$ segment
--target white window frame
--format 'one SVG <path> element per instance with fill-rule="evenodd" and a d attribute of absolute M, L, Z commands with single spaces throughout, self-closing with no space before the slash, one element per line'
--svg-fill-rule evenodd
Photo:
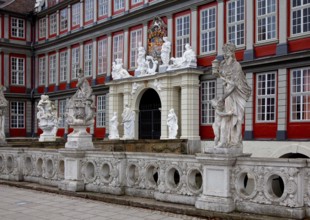
<path fill-rule="evenodd" d="M 216 97 L 217 81 L 215 80 L 207 80 L 201 82 L 201 124 L 204 125 L 212 125 L 214 122 L 215 115 L 215 111 L 212 106 L 210 102 L 210 101 Z"/>
<path fill-rule="evenodd" d="M 216 29 L 217 25 L 217 14 L 216 7 L 207 7 L 209 8 L 202 9 L 200 12 L 200 52 L 203 56 L 203 54 L 208 54 L 216 52 L 217 46 L 217 34 Z M 206 15 L 207 20 L 204 24 L 203 18 L 204 20 L 204 12 Z M 211 21 L 212 18 L 212 23 Z"/>
<path fill-rule="evenodd" d="M 143 36 L 142 28 L 138 28 L 140 29 L 132 30 L 130 33 L 130 68 L 134 68 L 137 67 L 138 52 L 139 42 L 142 42 L 142 34 Z"/>
<path fill-rule="evenodd" d="M 55 12 L 53 15 L 52 13 L 49 17 L 49 35 L 52 35 L 57 33 L 57 17 Z"/>
<path fill-rule="evenodd" d="M 25 85 L 25 58 L 15 57 L 11 57 L 11 84 L 13 85 L 17 85 L 22 86 L 20 85 Z"/>
<path fill-rule="evenodd" d="M 142 2 L 142 0 L 131 0 L 131 5 L 135 5 Z"/>
<path fill-rule="evenodd" d="M 121 10 L 125 8 L 125 1 L 123 0 L 114 0 L 114 12 L 117 11 Z"/>
<path fill-rule="evenodd" d="M 309 103 L 308 111 L 305 111 L 304 106 L 304 102 L 303 98 L 307 96 L 310 101 L 310 88 L 308 89 L 309 91 L 305 91 L 304 87 L 302 86 L 300 86 L 300 91 L 294 91 L 294 81 L 297 82 L 297 79 L 294 80 L 294 72 L 296 71 L 300 71 L 300 85 L 303 85 L 305 81 L 304 73 L 305 75 L 305 73 L 309 76 L 307 77 L 309 82 L 305 85 L 307 85 L 310 87 L 310 79 L 309 81 L 310 75 L 310 65 L 309 67 L 305 67 L 301 68 L 291 69 L 290 90 L 290 121 L 293 122 L 309 122 L 310 120 L 310 102 Z M 300 104 L 299 106 L 301 110 L 300 117 L 300 119 L 293 119 L 293 98 L 296 97 L 300 97 Z M 308 112 L 309 117 L 308 119 L 304 119 L 304 116 L 305 112 Z"/>
<path fill-rule="evenodd" d="M 66 51 L 62 51 L 64 52 L 60 52 L 60 78 L 60 82 L 63 82 L 67 80 L 68 66 L 68 52 Z"/>
<path fill-rule="evenodd" d="M 78 74 L 80 67 L 80 49 L 79 47 L 76 47 L 72 48 L 71 65 L 72 63 L 72 79 L 77 79 Z"/>
<path fill-rule="evenodd" d="M 108 14 L 109 5 L 108 0 L 98 0 L 98 17 L 100 17 L 107 16 Z"/>
<path fill-rule="evenodd" d="M 15 101 L 11 101 L 10 104 L 10 128 L 16 129 L 20 129 L 25 128 L 25 102 Z M 16 121 L 16 123 L 13 123 L 14 118 Z M 15 109 L 16 107 L 16 110 L 12 110 Z"/>
<path fill-rule="evenodd" d="M 85 11 L 84 13 L 85 15 L 84 20 L 85 18 L 85 22 L 86 22 L 90 21 L 94 19 L 94 0 L 85 0 L 85 8 L 84 6 Z"/>
<path fill-rule="evenodd" d="M 93 44 L 91 43 L 87 44 L 85 44 L 84 47 L 84 74 L 86 77 L 91 76 L 92 76 L 92 70 L 93 54 Z"/>
<path fill-rule="evenodd" d="M 56 54 L 52 54 L 54 55 L 50 55 L 49 58 L 49 84 L 55 84 L 56 82 Z"/>
<path fill-rule="evenodd" d="M 60 31 L 64 31 L 68 29 L 68 9 L 66 8 L 61 10 L 60 11 Z"/>
<path fill-rule="evenodd" d="M 106 126 L 106 109 L 107 99 L 106 95 L 98 95 L 97 98 L 97 112 L 96 123 L 96 127 L 101 128 Z"/>
<path fill-rule="evenodd" d="M 227 4 L 227 36 L 228 42 L 235 43 L 236 47 L 240 47 L 245 46 L 245 1 L 247 0 L 230 0 Z M 230 28 L 235 30 L 231 31 L 230 32 Z M 238 7 L 238 3 L 240 7 Z"/>
<path fill-rule="evenodd" d="M 188 43 L 190 43 L 191 23 L 191 19 L 190 14 L 186 14 L 186 15 L 179 16 L 175 18 L 175 51 L 176 57 L 182 57 L 183 54 L 185 50 L 185 45 Z"/>
<path fill-rule="evenodd" d="M 302 0 L 301 3 L 300 1 L 301 5 L 295 6 L 293 5 L 294 1 L 295 0 L 291 0 L 291 26 L 290 24 L 291 32 L 290 30 L 291 36 L 301 36 L 307 34 L 309 34 L 310 30 L 310 28 L 309 27 L 308 31 L 304 31 L 304 25 L 305 25 L 303 20 L 304 10 L 306 9 L 310 10 L 310 2 L 306 4 L 304 4 Z M 294 21 L 294 13 L 298 13 L 296 12 L 300 12 L 300 24 L 297 26 L 300 26 L 301 32 L 299 33 L 294 33 L 294 25 L 293 27 Z M 308 22 L 309 23 L 310 23 L 309 19 Z"/>
<path fill-rule="evenodd" d="M 45 85 L 46 81 L 46 59 L 45 57 L 41 57 L 40 59 L 39 57 L 39 85 Z"/>
<path fill-rule="evenodd" d="M 80 25 L 80 2 L 77 3 L 72 5 L 72 16 L 71 14 L 72 18 L 72 22 L 71 26 L 74 27 Z"/>
<path fill-rule="evenodd" d="M 21 38 L 21 39 L 25 38 L 25 20 L 23 19 L 12 17 L 11 18 L 11 36 L 15 38 Z"/>
<path fill-rule="evenodd" d="M 46 18 L 41 18 L 39 21 L 39 38 L 46 38 Z"/>
<path fill-rule="evenodd" d="M 124 44 L 123 46 L 124 40 L 123 33 L 115 35 L 113 37 L 113 60 L 114 62 L 117 58 L 119 59 L 123 59 L 123 50 Z"/>
<path fill-rule="evenodd" d="M 107 55 L 108 45 L 107 38 L 105 38 L 98 41 L 98 75 L 100 75 L 106 73 L 107 73 Z"/>
<path fill-rule="evenodd" d="M 256 0 L 256 18 L 257 16 L 256 23 L 256 41 L 257 43 L 261 43 L 271 41 L 273 41 L 277 39 L 277 26 L 278 28 L 277 19 L 277 0 Z M 273 1 L 275 2 L 275 6 L 274 11 L 270 12 L 266 12 L 267 9 L 268 11 L 268 7 L 265 7 L 265 14 L 259 15 L 258 1 L 266 2 L 267 3 L 266 6 L 270 6 L 270 2 Z M 265 39 L 260 40 L 259 37 L 259 28 L 258 23 L 259 25 L 259 20 L 263 20 L 261 19 L 265 19 L 265 25 L 262 27 L 265 27 L 266 31 Z M 274 17 L 274 24 L 275 26 L 273 31 L 273 29 L 269 30 L 268 27 L 270 27 L 271 22 L 267 20 L 270 18 L 271 18 Z M 268 37 L 268 33 L 271 31 L 272 34 L 274 31 L 274 36 Z"/>
<path fill-rule="evenodd" d="M 260 73 L 256 74 L 256 122 L 259 123 L 272 123 L 276 122 L 277 112 L 277 100 L 276 96 L 277 92 L 277 76 L 276 72 L 263 72 L 265 73 Z M 259 111 L 260 107 L 259 104 L 259 100 L 264 100 L 264 113 L 263 111 L 261 115 L 263 115 L 265 119 L 260 119 L 259 116 Z M 268 99 L 273 99 L 274 104 L 273 102 L 274 107 L 273 112 L 268 112 L 268 108 L 270 108 L 270 103 L 268 103 Z M 272 81 L 274 81 L 274 86 L 270 85 L 271 80 L 269 81 L 267 76 L 271 76 L 272 74 L 274 77 Z M 262 87 L 259 86 L 263 83 L 265 84 L 264 90 L 260 92 L 259 91 Z M 265 77 L 264 82 L 263 81 L 259 81 L 259 76 Z M 268 114 L 271 115 L 273 114 L 273 119 L 268 119 Z M 268 94 L 268 92 L 272 91 L 272 89 L 273 88 L 274 93 L 272 94 Z M 259 94 L 264 92 L 263 91 L 266 93 L 264 94 Z M 271 89 L 271 90 L 267 90 L 270 89 Z"/>
<path fill-rule="evenodd" d="M 66 115 L 65 117 L 66 109 L 66 99 L 62 100 L 59 100 L 58 103 L 58 112 L 59 122 L 58 124 L 59 128 L 65 128 L 66 126 Z"/>

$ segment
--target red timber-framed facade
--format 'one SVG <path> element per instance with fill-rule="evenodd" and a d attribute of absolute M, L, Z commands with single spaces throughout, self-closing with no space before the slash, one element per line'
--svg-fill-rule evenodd
<path fill-rule="evenodd" d="M 271 143 L 310 140 L 310 116 L 310 19 L 306 12 L 310 10 L 310 3 L 292 0 L 285 1 L 277 0 L 191 0 L 184 1 L 170 0 L 86 0 L 50 1 L 46 0 L 42 10 L 15 13 L 5 7 L 0 10 L 1 50 L 0 56 L 1 68 L 1 83 L 7 87 L 6 95 L 10 101 L 24 102 L 24 128 L 12 128 L 13 118 L 12 115 L 6 131 L 8 136 L 36 136 L 38 132 L 35 117 L 36 105 L 41 94 L 46 93 L 55 101 L 59 116 L 63 120 L 57 135 L 64 136 L 68 134 L 69 128 L 64 122 L 64 112 L 65 100 L 73 94 L 77 79 L 76 75 L 78 68 L 83 68 L 94 90 L 97 109 L 96 123 L 89 131 L 97 138 L 107 137 L 108 111 L 107 113 L 108 88 L 104 83 L 111 80 L 112 63 L 117 58 L 123 59 L 124 66 L 132 75 L 136 66 L 137 43 L 141 41 L 143 46 L 147 48 L 148 36 L 147 31 L 155 16 L 161 17 L 167 26 L 167 34 L 172 43 L 172 56 L 181 56 L 185 43 L 190 43 L 197 54 L 199 68 L 203 69 L 204 73 L 200 78 L 200 122 L 199 127 L 201 139 L 206 142 L 213 140 L 212 124 L 214 119 L 214 112 L 208 101 L 223 94 L 222 82 L 211 75 L 211 63 L 215 58 L 223 60 L 222 47 L 226 42 L 233 42 L 237 46 L 236 57 L 243 67 L 252 90 L 252 95 L 247 105 L 244 126 L 244 137 L 246 141 L 258 144 L 269 139 Z M 24 75 L 23 85 L 12 84 L 12 75 Z M 14 63 L 24 62 L 23 70 L 14 71 L 12 59 Z M 310 144 L 307 149 L 310 156 Z"/>

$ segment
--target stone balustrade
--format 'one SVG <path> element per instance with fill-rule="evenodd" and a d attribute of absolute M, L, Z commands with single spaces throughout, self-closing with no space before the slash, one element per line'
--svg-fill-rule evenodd
<path fill-rule="evenodd" d="M 203 197 L 207 197 L 211 187 L 220 188 L 222 183 L 217 186 L 210 186 L 213 171 L 205 167 L 208 162 L 202 162 L 202 155 L 185 155 L 127 152 L 106 152 L 99 150 L 83 150 L 83 156 L 78 157 L 81 180 L 84 185 L 84 191 L 107 193 L 115 195 L 130 195 L 155 199 L 162 201 L 185 204 L 198 207 L 196 203 Z M 226 194 L 233 202 L 232 211 L 271 215 L 301 219 L 310 215 L 310 170 L 307 159 L 275 159 L 240 157 L 229 157 L 230 164 L 228 171 L 228 180 L 218 180 L 229 182 Z M 9 148 L 0 148 L 0 179 L 18 181 L 25 181 L 38 183 L 43 185 L 60 186 L 62 182 L 66 180 L 66 158 L 60 150 Z M 212 166 L 217 169 L 216 162 L 219 158 L 213 158 Z M 204 209 L 213 210 L 206 205 Z M 220 192 L 217 199 L 221 199 Z"/>

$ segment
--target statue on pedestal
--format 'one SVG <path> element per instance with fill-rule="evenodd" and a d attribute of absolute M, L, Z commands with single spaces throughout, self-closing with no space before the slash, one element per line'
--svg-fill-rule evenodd
<path fill-rule="evenodd" d="M 138 66 L 136 70 L 135 71 L 135 76 L 139 76 L 137 77 L 143 76 L 155 74 L 157 69 L 158 61 L 154 60 L 155 59 L 151 56 L 145 56 L 146 53 L 144 47 L 143 47 L 141 42 L 139 42 L 138 53 L 138 57 L 137 62 Z"/>
<path fill-rule="evenodd" d="M 4 145 L 5 146 L 7 144 L 5 138 L 5 114 L 7 110 L 8 106 L 8 101 L 5 99 L 3 91 L 4 92 L 6 89 L 4 86 L 0 85 L 0 145 Z"/>
<path fill-rule="evenodd" d="M 124 126 L 124 134 L 123 139 L 134 139 L 135 123 L 135 112 L 129 108 L 129 107 L 126 103 L 124 110 L 122 114 L 122 123 Z"/>
<path fill-rule="evenodd" d="M 167 120 L 168 129 L 169 133 L 169 139 L 176 139 L 178 128 L 178 119 L 174 111 L 174 109 L 170 109 Z"/>
<path fill-rule="evenodd" d="M 40 142 L 49 141 L 55 141 L 56 139 L 56 135 L 58 128 L 58 123 L 57 112 L 53 102 L 51 101 L 50 100 L 48 95 L 41 95 L 41 98 L 37 106 L 38 111 L 37 114 L 37 119 L 39 120 L 39 124 L 38 124 L 40 128 L 43 132 L 40 136 L 39 140 Z"/>
<path fill-rule="evenodd" d="M 189 44 L 186 44 L 185 47 L 186 50 L 184 52 L 182 56 L 183 57 L 176 58 L 172 57 L 171 59 L 172 63 L 173 64 L 169 65 L 167 70 L 178 69 L 182 68 L 197 67 L 197 61 L 195 52 L 193 50 Z"/>
<path fill-rule="evenodd" d="M 114 80 L 121 79 L 125 78 L 132 77 L 128 72 L 128 71 L 123 68 L 123 64 L 122 59 L 115 59 L 115 62 L 113 62 L 112 67 L 112 73 L 111 73 Z"/>
<path fill-rule="evenodd" d="M 118 119 L 117 112 L 114 112 L 112 118 L 110 119 L 109 130 L 109 138 L 110 140 L 115 139 L 119 139 L 118 123 Z"/>
<path fill-rule="evenodd" d="M 171 43 L 168 39 L 167 37 L 163 37 L 164 44 L 163 42 L 162 46 L 161 53 L 162 66 L 167 66 L 169 65 L 170 57 L 171 47 Z"/>
<path fill-rule="evenodd" d="M 234 44 L 228 43 L 223 46 L 224 60 L 219 64 L 218 60 L 213 61 L 212 66 L 212 72 L 215 76 L 219 77 L 223 80 L 224 88 L 224 95 L 217 100 L 217 104 L 213 104 L 216 110 L 214 130 L 216 135 L 215 147 L 228 148 L 238 147 L 242 147 L 242 125 L 244 117 L 245 107 L 246 103 L 249 98 L 251 94 L 251 89 L 246 80 L 245 75 L 240 64 L 235 57 L 235 52 L 236 48 Z"/>

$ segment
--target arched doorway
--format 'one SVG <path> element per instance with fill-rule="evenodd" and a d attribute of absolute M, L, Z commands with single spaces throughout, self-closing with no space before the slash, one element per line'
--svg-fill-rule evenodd
<path fill-rule="evenodd" d="M 152 89 L 147 89 L 142 96 L 139 106 L 139 139 L 159 139 L 161 135 L 161 114 L 160 110 L 161 106 L 161 102 L 159 97 L 156 91 Z"/>

